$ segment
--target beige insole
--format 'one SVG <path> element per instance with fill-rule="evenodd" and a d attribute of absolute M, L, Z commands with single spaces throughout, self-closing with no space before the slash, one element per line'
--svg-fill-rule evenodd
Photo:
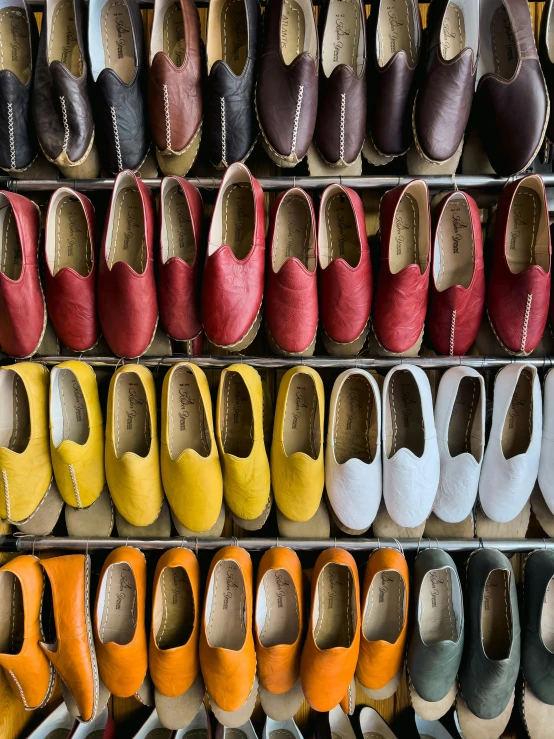
<path fill-rule="evenodd" d="M 163 23 L 163 52 L 167 54 L 176 66 L 182 66 L 186 52 L 186 44 L 184 30 L 184 21 L 180 1 L 168 7 L 165 13 Z"/>
<path fill-rule="evenodd" d="M 390 408 L 393 430 L 392 439 L 388 442 L 391 446 L 388 456 L 392 457 L 399 449 L 406 448 L 412 451 L 416 456 L 421 457 L 424 450 L 424 428 L 421 401 L 416 381 L 412 374 L 406 370 L 400 370 L 394 374 L 389 387 Z"/>
<path fill-rule="evenodd" d="M 252 450 L 253 440 L 253 412 L 249 392 L 240 374 L 235 372 L 227 372 L 225 376 L 224 399 L 222 406 L 223 417 L 220 421 L 222 429 L 221 434 L 224 452 L 238 457 L 245 458 L 249 456 Z"/>
<path fill-rule="evenodd" d="M 175 460 L 186 449 L 192 449 L 205 458 L 209 455 L 211 447 L 203 401 L 194 374 L 185 367 L 180 367 L 172 375 L 169 388 L 168 429 L 170 459 Z"/>
<path fill-rule="evenodd" d="M 48 54 L 48 62 L 59 61 L 76 77 L 81 77 L 83 66 L 83 59 L 78 45 L 73 0 L 60 0 L 53 9 Z"/>
<path fill-rule="evenodd" d="M 275 228 L 272 254 L 274 271 L 277 272 L 288 258 L 297 258 L 309 271 L 314 272 L 316 265 L 315 240 L 312 231 L 312 220 L 308 203 L 304 197 L 291 195 L 284 197 L 279 207 Z"/>
<path fill-rule="evenodd" d="M 542 202 L 540 197 L 532 188 L 520 187 L 515 194 L 509 214 L 506 237 L 506 254 L 509 267 L 512 273 L 517 274 L 523 271 L 533 264 L 538 264 L 548 270 L 548 256 L 537 250 L 537 237 L 540 223 Z"/>
<path fill-rule="evenodd" d="M 348 377 L 342 385 L 339 394 L 334 430 L 335 458 L 339 464 L 343 464 L 349 460 L 356 458 L 366 463 L 370 463 L 374 458 L 376 446 L 375 415 L 375 397 L 369 382 L 360 375 L 353 375 Z"/>
<path fill-rule="evenodd" d="M 409 265 L 419 263 L 418 235 L 419 231 L 419 210 L 417 202 L 413 196 L 405 192 L 397 206 L 392 226 L 390 249 L 390 269 L 392 274 L 396 274 Z"/>
<path fill-rule="evenodd" d="M 11 6 L 3 8 L 0 12 L 0 70 L 9 70 L 17 77 L 22 84 L 26 85 L 31 78 L 31 63 L 30 30 L 26 15 L 20 7 Z"/>
<path fill-rule="evenodd" d="M 494 14 L 491 23 L 490 33 L 491 33 L 495 73 L 507 80 L 511 79 L 515 73 L 518 62 L 518 54 L 516 41 L 512 29 L 512 24 L 506 8 L 502 4 Z"/>
<path fill-rule="evenodd" d="M 252 246 L 253 241 L 255 217 L 255 209 L 252 188 L 247 184 L 231 185 L 225 192 L 223 199 L 223 243 L 229 246 L 237 259 L 244 259 L 248 254 Z"/>
<path fill-rule="evenodd" d="M 170 739 L 173 733 L 171 730 L 164 728 L 155 729 L 147 734 L 146 739 Z"/>
<path fill-rule="evenodd" d="M 282 5 L 280 38 L 281 40 L 281 51 L 283 59 L 286 65 L 290 65 L 298 55 L 304 51 L 305 39 L 305 21 L 304 12 L 300 4 L 293 0 L 284 0 Z"/>
<path fill-rule="evenodd" d="M 532 419 L 533 405 L 532 398 L 533 380 L 529 370 L 524 369 L 520 374 L 505 418 L 502 435 L 502 448 L 505 458 L 509 459 L 527 451 L 531 439 L 532 429 Z"/>
<path fill-rule="evenodd" d="M 329 77 L 336 66 L 345 65 L 357 71 L 357 58 L 361 25 L 365 18 L 361 19 L 360 6 L 358 0 L 330 0 L 322 42 L 322 64 L 325 75 Z"/>
<path fill-rule="evenodd" d="M 135 57 L 133 33 L 129 11 L 125 0 L 110 0 L 103 7 L 101 15 L 101 23 L 103 42 L 105 66 L 112 69 L 124 83 L 132 83 L 135 73 Z"/>
<path fill-rule="evenodd" d="M 100 639 L 104 644 L 110 642 L 121 645 L 125 645 L 131 642 L 135 634 L 137 614 L 137 606 L 136 602 L 137 590 L 134 575 L 129 565 L 123 562 L 111 565 L 105 574 L 106 580 L 103 609 L 100 615 L 99 634 Z"/>
<path fill-rule="evenodd" d="M 89 231 L 86 216 L 82 204 L 77 198 L 66 196 L 59 201 L 54 214 L 55 224 L 54 234 L 55 238 L 55 247 L 53 273 L 55 276 L 59 270 L 66 267 L 75 270 L 80 276 L 87 277 L 92 268 L 92 249 L 89 236 Z"/>
<path fill-rule="evenodd" d="M 452 594 L 452 572 L 449 567 L 437 570 L 430 570 L 424 577 L 421 585 L 420 596 L 420 629 L 422 639 L 426 645 L 430 646 L 443 641 L 456 641 L 458 637 Z"/>
<path fill-rule="evenodd" d="M 246 594 L 244 581 L 239 565 L 232 560 L 221 560 L 216 566 L 212 574 L 213 586 L 213 593 L 207 629 L 207 637 L 209 645 L 213 648 L 221 648 L 239 651 L 243 645 L 246 634 L 246 625 L 245 621 L 246 609 Z"/>
<path fill-rule="evenodd" d="M 400 635 L 404 619 L 405 597 L 405 588 L 403 579 L 397 571 L 391 570 L 377 572 L 373 578 L 367 598 L 367 603 L 364 614 L 362 627 L 364 636 L 370 641 L 384 641 L 394 644 Z"/>
<path fill-rule="evenodd" d="M 159 581 L 160 585 L 161 597 L 157 597 L 157 608 L 161 613 L 154 612 L 154 623 L 156 630 L 156 643 L 159 648 L 164 650 L 179 647 L 187 643 L 192 633 L 195 613 L 192 589 L 189 577 L 185 569 L 180 567 L 167 567 L 163 570 Z"/>
<path fill-rule="evenodd" d="M 71 733 L 71 729 L 56 729 L 47 735 L 46 734 L 46 739 L 67 739 Z"/>
<path fill-rule="evenodd" d="M 462 10 L 453 2 L 449 2 L 444 15 L 441 30 L 440 42 L 442 55 L 445 61 L 453 60 L 465 47 L 465 19 Z"/>
<path fill-rule="evenodd" d="M 150 449 L 150 416 L 144 387 L 137 374 L 133 372 L 118 375 L 116 383 L 114 403 L 115 427 L 115 439 L 116 453 L 119 458 L 128 451 L 145 458 L 148 454 Z"/>
<path fill-rule="evenodd" d="M 3 216 L 1 220 L 0 243 L 0 271 L 7 277 L 12 280 L 18 280 L 21 275 L 22 265 L 22 251 L 16 221 L 11 206 L 8 205 L 3 208 Z"/>
<path fill-rule="evenodd" d="M 104 730 L 97 730 L 87 735 L 86 739 L 103 739 L 104 734 Z"/>
<path fill-rule="evenodd" d="M 85 403 L 82 389 L 76 376 L 70 369 L 60 369 L 58 376 L 58 386 L 63 422 L 63 431 L 62 440 L 70 440 L 81 445 L 87 441 L 89 433 L 89 425 L 87 408 Z"/>
<path fill-rule="evenodd" d="M 136 273 L 142 273 L 146 266 L 146 258 L 143 210 L 140 193 L 136 187 L 125 187 L 118 192 L 113 212 L 114 213 L 112 239 L 109 245 L 108 264 L 111 269 L 115 263 L 120 261 L 129 264 Z"/>
<path fill-rule="evenodd" d="M 542 639 L 545 646 L 549 651 L 554 652 L 554 578 L 551 578 L 546 588 L 541 614 L 540 633 Z"/>
<path fill-rule="evenodd" d="M 260 630 L 259 635 L 260 643 L 266 648 L 284 644 L 292 644 L 297 640 L 299 628 L 298 595 L 293 581 L 289 573 L 285 569 L 268 570 L 262 581 L 266 600 L 266 615 L 264 624 L 259 624 Z"/>
<path fill-rule="evenodd" d="M 287 456 L 300 452 L 306 454 L 316 460 L 319 455 L 320 438 L 319 425 L 319 405 L 314 381 L 310 375 L 302 372 L 294 375 L 289 386 L 285 411 L 283 437 L 285 452 Z"/>
<path fill-rule="evenodd" d="M 247 734 L 239 728 L 226 728 L 225 735 L 226 739 L 248 739 Z"/>
<path fill-rule="evenodd" d="M 484 589 L 481 613 L 483 649 L 490 660 L 501 660 L 509 657 L 511 642 L 511 614 L 509 602 L 509 573 L 504 570 L 494 570 L 489 573 Z"/>
<path fill-rule="evenodd" d="M 356 220 L 349 199 L 341 192 L 340 192 L 328 198 L 325 209 L 325 214 L 328 254 L 328 262 L 342 257 L 351 267 L 356 267 L 360 261 L 361 251 L 356 224 Z"/>
<path fill-rule="evenodd" d="M 440 250 L 440 266 L 439 273 L 435 279 L 436 287 L 439 292 L 443 291 L 454 285 L 460 285 L 465 288 L 469 287 L 472 279 L 474 268 L 474 246 L 470 212 L 467 202 L 464 197 L 455 197 L 450 199 L 442 212 L 437 232 L 438 245 Z"/>
<path fill-rule="evenodd" d="M 479 445 L 481 441 L 479 435 L 473 433 L 476 414 L 479 401 L 480 388 L 479 379 L 470 377 L 464 377 L 459 384 L 450 419 L 448 433 L 448 443 L 450 455 L 454 457 L 464 453 L 473 453 L 472 437 Z"/>
<path fill-rule="evenodd" d="M 23 600 L 21 584 L 18 578 L 9 571 L 0 572 L 0 654 L 16 655 L 21 651 L 24 637 L 24 619 Z"/>
<path fill-rule="evenodd" d="M 320 650 L 340 647 L 350 647 L 354 634 L 354 626 L 352 622 L 353 586 L 352 574 L 348 566 L 330 563 L 323 568 L 318 579 L 317 590 L 319 609 L 318 617 L 314 632 L 314 639 L 317 646 Z"/>
<path fill-rule="evenodd" d="M 165 199 L 163 213 L 165 230 L 167 237 L 167 252 L 164 256 L 166 261 L 173 257 L 178 257 L 191 266 L 194 262 L 196 248 L 190 210 L 185 196 L 181 188 L 177 186 L 170 190 Z"/>
<path fill-rule="evenodd" d="M 31 429 L 29 403 L 27 394 L 24 383 L 18 375 L 14 373 L 13 379 L 12 394 L 13 399 L 12 406 L 12 418 L 11 425 L 0 431 L 0 446 L 5 447 L 17 453 L 22 453 L 26 448 L 29 442 Z"/>
<path fill-rule="evenodd" d="M 248 57 L 248 28 L 245 3 L 244 0 L 226 0 L 223 6 L 221 19 L 222 49 L 222 57 L 236 76 L 241 75 Z"/>
<path fill-rule="evenodd" d="M 413 8 L 410 0 L 388 0 L 380 4 L 379 16 L 377 30 L 379 45 L 378 63 L 380 67 L 386 66 L 393 56 L 402 50 L 406 52 L 410 65 L 414 65 L 417 52 Z"/>

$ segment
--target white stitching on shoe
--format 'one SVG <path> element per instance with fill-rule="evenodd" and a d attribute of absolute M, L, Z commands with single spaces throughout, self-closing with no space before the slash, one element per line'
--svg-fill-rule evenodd
<path fill-rule="evenodd" d="M 449 350 L 450 356 L 453 356 L 454 352 L 455 328 L 457 311 L 455 309 L 452 313 L 451 326 L 450 335 Z"/>
<path fill-rule="evenodd" d="M 10 165 L 12 169 L 16 168 L 15 138 L 14 135 L 13 108 L 12 102 L 7 104 L 8 114 L 8 130 L 9 136 L 10 158 Z"/>
<path fill-rule="evenodd" d="M 70 131 L 69 127 L 68 120 L 66 105 L 64 96 L 60 96 L 60 101 L 62 112 L 62 120 L 64 128 L 64 137 L 62 147 L 62 152 L 67 154 L 67 149 L 69 142 Z"/>
<path fill-rule="evenodd" d="M 341 95 L 341 102 L 340 125 L 340 138 L 339 159 L 344 161 L 345 137 L 345 116 L 346 100 L 346 96 L 343 92 Z"/>
<path fill-rule="evenodd" d="M 533 294 L 528 294 L 527 299 L 525 312 L 522 333 L 522 338 L 520 350 L 521 352 L 525 351 L 526 342 L 527 340 L 528 328 L 530 317 L 531 305 L 533 297 Z"/>
<path fill-rule="evenodd" d="M 225 101 L 225 97 L 220 97 L 221 121 L 222 148 L 222 162 L 224 166 L 229 166 L 227 165 L 226 156 L 227 153 L 226 148 L 226 120 Z"/>
<path fill-rule="evenodd" d="M 9 487 L 7 475 L 6 471 L 2 469 L 2 476 L 4 488 L 5 503 L 6 509 L 7 519 L 11 521 L 11 510 L 9 494 Z"/>
<path fill-rule="evenodd" d="M 166 147 L 169 151 L 171 148 L 171 130 L 170 115 L 169 106 L 168 87 L 165 83 L 163 86 L 164 110 L 166 126 Z"/>
<path fill-rule="evenodd" d="M 123 170 L 123 165 L 120 144 L 117 122 L 117 117 L 115 107 L 110 107 L 111 113 L 112 122 L 114 133 L 115 145 L 117 158 L 117 162 L 119 171 Z"/>
<path fill-rule="evenodd" d="M 21 699 L 24 705 L 25 709 L 30 710 L 30 706 L 27 704 L 22 688 L 13 671 L 12 670 L 8 670 L 9 673 L 16 685 L 18 689 L 21 696 Z"/>
<path fill-rule="evenodd" d="M 304 86 L 300 84 L 294 121 L 292 141 L 291 154 L 296 154 L 296 149 L 297 137 L 299 125 L 299 121 L 302 103 Z"/>
<path fill-rule="evenodd" d="M 73 487 L 78 508 L 80 509 L 83 508 L 80 497 L 79 490 L 75 473 L 73 465 L 69 464 L 69 469 Z"/>

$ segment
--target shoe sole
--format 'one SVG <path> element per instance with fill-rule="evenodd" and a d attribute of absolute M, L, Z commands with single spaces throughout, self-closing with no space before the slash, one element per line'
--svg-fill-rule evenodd
<path fill-rule="evenodd" d="M 64 504 L 55 482 L 55 478 L 53 476 L 45 493 L 40 502 L 33 512 L 26 518 L 18 522 L 14 521 L 8 519 L 8 522 L 16 526 L 23 533 L 28 535 L 43 536 L 50 535 L 60 517 Z"/>
<path fill-rule="evenodd" d="M 534 739 L 551 739 L 552 733 L 552 726 L 554 722 L 554 706 L 543 703 L 537 698 L 530 688 L 527 682 L 523 681 L 519 704 L 521 716 L 527 732 L 528 736 Z"/>
<path fill-rule="evenodd" d="M 262 528 L 270 514 L 273 498 L 271 492 L 267 503 L 261 515 L 254 519 L 244 519 L 237 516 L 231 511 L 231 515 L 234 521 L 242 528 L 249 531 L 256 531 Z"/>
<path fill-rule="evenodd" d="M 238 352 L 248 347 L 255 339 L 260 327 L 262 318 L 262 304 L 260 304 L 256 317 L 252 325 L 242 339 L 240 339 L 237 343 L 230 345 L 221 345 L 214 342 L 207 337 L 216 347 L 232 352 Z"/>
<path fill-rule="evenodd" d="M 392 697 L 395 693 L 400 683 L 403 674 L 404 664 L 402 666 L 398 673 L 386 685 L 379 689 L 369 689 L 360 683 L 360 686 L 366 695 L 374 700 L 384 700 Z"/>
<path fill-rule="evenodd" d="M 289 352 L 279 346 L 272 336 L 266 323 L 266 335 L 268 343 L 273 353 L 279 355 L 295 357 L 309 356 L 313 356 L 315 349 L 317 337 L 317 329 L 311 342 L 305 350 L 298 352 Z"/>
<path fill-rule="evenodd" d="M 230 728 L 238 728 L 249 721 L 253 713 L 258 695 L 258 678 L 255 676 L 251 691 L 245 703 L 235 711 L 230 712 L 220 709 L 208 693 L 212 712 L 220 724 L 225 727 Z"/>
<path fill-rule="evenodd" d="M 76 162 L 71 162 L 64 151 L 55 159 L 51 159 L 44 151 L 41 144 L 42 151 L 46 159 L 58 167 L 63 176 L 67 178 L 78 179 L 93 179 L 97 177 L 100 172 L 101 165 L 97 148 L 95 144 L 95 136 L 93 132 L 89 146 L 82 158 Z"/>
<path fill-rule="evenodd" d="M 198 712 L 204 700 L 205 694 L 205 686 L 201 674 L 198 674 L 191 686 L 184 692 L 181 695 L 169 697 L 164 695 L 155 688 L 154 697 L 156 710 L 161 723 L 167 728 L 173 730 L 177 730 L 190 724 Z"/>
<path fill-rule="evenodd" d="M 212 537 L 217 538 L 221 536 L 224 527 L 226 514 L 225 505 L 222 501 L 221 509 L 215 522 L 208 530 L 197 532 L 188 528 L 180 521 L 170 506 L 170 511 L 173 522 L 179 536 L 192 538 L 199 537 Z"/>
<path fill-rule="evenodd" d="M 501 736 L 509 722 L 512 712 L 515 700 L 515 691 L 514 691 L 505 709 L 498 717 L 488 720 L 479 718 L 473 714 L 467 706 L 460 691 L 456 703 L 456 708 L 454 714 L 456 726 L 462 739 L 497 739 Z"/>
<path fill-rule="evenodd" d="M 424 332 L 424 326 L 420 335 L 420 336 L 414 345 L 408 349 L 401 352 L 392 352 L 386 349 L 377 336 L 375 329 L 372 329 L 372 335 L 383 353 L 383 356 L 396 357 L 412 357 L 419 356 L 419 354 L 422 344 Z"/>
<path fill-rule="evenodd" d="M 458 691 L 458 685 L 456 680 L 444 698 L 436 702 L 429 702 L 420 697 L 415 689 L 410 678 L 409 685 L 410 701 L 417 715 L 425 720 L 430 721 L 440 720 L 450 709 L 455 702 Z"/>
<path fill-rule="evenodd" d="M 534 349 L 528 352 L 516 351 L 510 350 L 501 340 L 495 328 L 491 318 L 487 307 L 486 311 L 489 324 L 494 335 L 496 339 L 504 351 L 506 351 L 509 355 L 519 357 L 525 357 L 530 355 Z"/>
<path fill-rule="evenodd" d="M 202 122 L 187 146 L 180 152 L 166 151 L 161 152 L 157 146 L 155 148 L 156 159 L 161 171 L 165 175 L 185 176 L 189 171 L 193 165 L 197 157 L 200 145 L 202 130 Z"/>
<path fill-rule="evenodd" d="M 358 337 L 351 342 L 347 343 L 339 343 L 332 340 L 324 330 L 322 330 L 322 335 L 323 341 L 328 353 L 333 356 L 339 356 L 344 357 L 356 355 L 362 351 L 368 335 L 369 335 L 369 320 L 366 325 Z"/>
<path fill-rule="evenodd" d="M 276 694 L 269 692 L 260 682 L 259 691 L 261 705 L 264 712 L 267 716 L 275 721 L 284 721 L 293 718 L 302 705 L 305 699 L 302 689 L 300 677 L 289 691 L 282 694 Z"/>

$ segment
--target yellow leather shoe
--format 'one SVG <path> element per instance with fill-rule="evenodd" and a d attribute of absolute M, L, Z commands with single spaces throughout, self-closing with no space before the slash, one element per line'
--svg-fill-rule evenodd
<path fill-rule="evenodd" d="M 164 490 L 174 514 L 183 526 L 197 533 L 209 530 L 216 522 L 221 510 L 223 495 L 223 483 L 218 451 L 214 435 L 212 406 L 208 381 L 203 371 L 193 364 L 182 362 L 173 366 L 165 376 L 162 393 L 161 470 Z"/>
<path fill-rule="evenodd" d="M 49 488 L 52 478 L 48 430 L 48 370 L 38 363 L 26 362 L 0 368 L 0 517 L 14 523 L 22 522 L 35 512 Z"/>
<path fill-rule="evenodd" d="M 73 508 L 87 508 L 98 498 L 105 484 L 104 461 L 104 443 L 103 424 L 96 377 L 92 368 L 84 362 L 71 360 L 60 364 L 52 369 L 50 381 L 50 444 L 52 463 L 57 486 L 64 501 Z"/>
<path fill-rule="evenodd" d="M 163 493 L 160 474 L 157 426 L 155 385 L 151 372 L 147 368 L 137 364 L 121 366 L 114 374 L 110 383 L 106 425 L 105 463 L 107 481 L 114 504 L 121 515 L 133 526 L 146 526 L 157 520 L 163 501 Z"/>
<path fill-rule="evenodd" d="M 270 496 L 270 469 L 264 439 L 263 420 L 264 408 L 262 382 L 259 373 L 248 365 L 235 364 L 222 371 L 218 392 L 216 416 L 216 434 L 223 471 L 223 480 L 225 501 L 231 510 L 237 517 L 249 521 L 260 518 L 268 507 Z"/>
<path fill-rule="evenodd" d="M 286 372 L 280 383 L 276 407 L 271 452 L 271 471 L 274 494 L 279 510 L 292 521 L 305 522 L 314 516 L 320 504 L 324 485 L 323 433 L 325 404 L 323 383 L 318 373 L 309 367 L 299 366 Z"/>

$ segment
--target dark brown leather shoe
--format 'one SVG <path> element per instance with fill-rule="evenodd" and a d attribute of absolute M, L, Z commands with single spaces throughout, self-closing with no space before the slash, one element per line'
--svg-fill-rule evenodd
<path fill-rule="evenodd" d="M 320 16 L 321 58 L 319 103 L 315 137 L 316 144 L 324 160 L 334 166 L 346 166 L 354 162 L 360 153 L 364 142 L 366 126 L 366 54 L 365 31 L 365 8 L 361 0 L 328 0 Z"/>
<path fill-rule="evenodd" d="M 554 17 L 553 9 L 554 5 L 553 0 L 547 0 L 542 14 L 539 41 L 539 55 L 541 67 L 545 78 L 549 96 L 552 100 L 554 96 Z M 554 142 L 554 116 L 551 109 L 546 135 L 550 143 Z"/>
<path fill-rule="evenodd" d="M 549 118 L 549 100 L 536 49 L 528 0 L 489 0 L 486 4 L 482 3 L 480 23 L 480 57 L 477 76 L 478 80 L 475 104 L 477 125 L 488 157 L 493 168 L 500 175 L 512 175 L 525 171 L 534 160 L 542 144 Z"/>
<path fill-rule="evenodd" d="M 378 0 L 372 4 L 367 28 L 368 50 L 368 116 L 369 120 L 368 133 L 377 151 L 386 156 L 399 156 L 405 153 L 413 141 L 411 121 L 415 89 L 415 73 L 420 57 L 422 26 L 418 0 Z"/>
<path fill-rule="evenodd" d="M 264 44 L 257 85 L 256 104 L 263 145 L 270 158 L 281 167 L 294 167 L 304 158 L 312 140 L 316 122 L 318 99 L 318 38 L 313 7 L 311 0 L 269 0 L 264 16 Z"/>
<path fill-rule="evenodd" d="M 413 127 L 414 139 L 418 150 L 423 158 L 434 163 L 441 163 L 451 158 L 460 146 L 468 121 L 474 95 L 479 43 L 479 4 L 473 0 L 465 3 L 460 0 L 433 0 L 428 11 L 427 24 L 427 36 L 428 44 L 425 79 L 418 92 L 414 108 Z"/>

